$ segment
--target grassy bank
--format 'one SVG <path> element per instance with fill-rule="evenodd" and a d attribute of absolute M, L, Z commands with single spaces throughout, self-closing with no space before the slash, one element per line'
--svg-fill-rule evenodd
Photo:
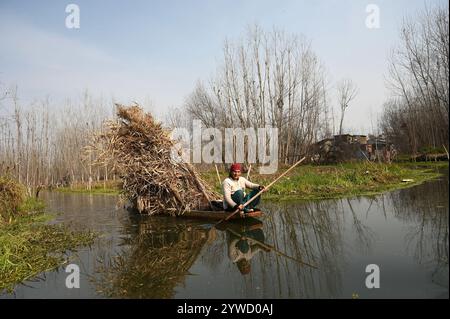
<path fill-rule="evenodd" d="M 325 166 L 307 165 L 301 165 L 295 169 L 271 188 L 269 192 L 264 195 L 265 199 L 278 200 L 294 199 L 292 200 L 334 198 L 357 195 L 370 195 L 377 194 L 387 191 L 416 185 L 439 176 L 438 170 L 448 168 L 448 162 L 405 162 L 388 165 L 376 163 L 360 162 Z M 58 188 L 57 191 L 69 193 L 116 195 L 120 193 L 121 185 L 120 181 L 109 181 L 105 186 L 102 182 L 94 183 L 91 190 L 87 190 L 85 185 L 75 185 L 71 187 Z M 254 174 L 258 171 L 253 169 L 250 178 L 254 182 L 267 185 L 287 168 L 278 170 L 277 174 L 271 175 L 264 175 Z M 201 172 L 202 177 L 219 192 L 223 192 L 219 186 L 215 169 Z M 226 176 L 226 172 L 220 172 L 222 181 Z M 406 179 L 413 181 L 407 182 L 402 182 Z"/>
<path fill-rule="evenodd" d="M 93 183 L 90 191 L 85 184 L 79 185 L 74 185 L 70 187 L 64 187 L 55 189 L 60 192 L 67 193 L 95 194 L 112 195 L 118 195 L 121 189 L 121 181 L 109 181 L 105 183 L 101 182 L 97 182 Z"/>
<path fill-rule="evenodd" d="M 4 208 L 7 204 L 15 209 L 0 217 L 0 291 L 12 291 L 16 284 L 35 277 L 42 272 L 54 269 L 68 261 L 68 252 L 78 247 L 92 244 L 95 234 L 88 232 L 75 232 L 62 225 L 47 224 L 53 217 L 44 213 L 44 204 L 40 201 L 26 197 L 22 194 L 18 203 L 10 203 L 4 200 Z M 9 180 L 8 185 L 14 185 L 13 181 Z"/>
<path fill-rule="evenodd" d="M 272 186 L 269 192 L 264 195 L 264 199 L 275 200 L 304 200 L 334 198 L 359 195 L 372 195 L 391 190 L 417 185 L 440 175 L 438 170 L 448 168 L 448 162 L 407 163 L 386 165 L 377 163 L 359 162 L 325 166 L 302 165 L 296 168 L 285 177 Z M 256 183 L 267 185 L 283 172 L 282 168 L 274 175 L 267 175 L 251 174 L 250 180 Z M 215 171 L 209 171 L 201 174 L 210 184 L 215 186 L 217 191 L 221 192 Z M 227 176 L 222 171 L 221 180 Z"/>

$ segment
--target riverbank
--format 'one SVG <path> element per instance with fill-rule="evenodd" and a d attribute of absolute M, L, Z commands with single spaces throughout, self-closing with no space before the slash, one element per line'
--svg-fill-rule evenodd
<path fill-rule="evenodd" d="M 35 277 L 43 272 L 51 270 L 68 263 L 69 257 L 67 253 L 79 247 L 91 244 L 95 238 L 95 234 L 88 232 L 75 232 L 60 224 L 48 224 L 55 217 L 44 212 L 45 206 L 42 202 L 33 198 L 27 198 L 22 194 L 18 194 L 19 203 L 10 203 L 7 196 L 2 196 L 3 209 L 8 206 L 15 209 L 8 212 L 7 218 L 0 218 L 0 293 L 4 291 L 12 291 L 17 284 Z M 8 178 L 8 187 L 17 184 Z M 20 185 L 15 190 L 23 189 Z M 8 190 L 2 189 L 5 195 Z M 0 180 L 5 181 L 5 177 Z M 7 184 L 3 183 L 2 187 Z"/>
<path fill-rule="evenodd" d="M 54 189 L 59 192 L 68 193 L 92 194 L 111 195 L 117 195 L 120 193 L 122 184 L 120 181 L 110 181 L 106 182 L 100 181 L 102 182 L 94 182 L 92 185 L 90 191 L 85 184 L 75 185 L 68 187 L 63 187 Z"/>
<path fill-rule="evenodd" d="M 337 198 L 352 196 L 380 194 L 387 191 L 414 186 L 442 175 L 438 171 L 449 167 L 447 162 L 400 163 L 388 165 L 384 164 L 364 162 L 357 163 L 347 163 L 335 165 L 300 165 L 270 188 L 270 190 L 263 196 L 267 200 L 311 200 Z M 259 184 L 267 185 L 286 169 L 280 169 L 275 175 L 262 175 L 251 173 L 249 180 Z M 209 171 L 202 173 L 203 178 L 219 192 L 223 192 L 218 183 L 216 171 Z M 219 178 L 223 179 L 227 176 L 223 172 Z M 242 176 L 246 176 L 245 172 Z"/>
<path fill-rule="evenodd" d="M 359 163 L 346 163 L 334 165 L 300 165 L 278 182 L 264 195 L 264 199 L 275 200 L 304 200 L 325 199 L 361 195 L 373 195 L 392 190 L 414 186 L 440 176 L 439 170 L 448 169 L 448 162 L 402 162 L 388 165 L 381 163 L 357 162 Z M 117 181 L 104 184 L 103 182 L 94 183 L 91 190 L 87 190 L 85 185 L 76 185 L 71 187 L 57 188 L 58 192 L 89 194 L 116 195 L 121 191 L 121 183 Z M 263 175 L 255 174 L 256 168 L 251 171 L 250 180 L 260 184 L 267 185 L 288 168 L 278 170 L 277 174 L 269 175 Z M 222 189 L 218 182 L 216 171 L 213 169 L 201 172 L 202 178 L 209 184 L 214 187 L 217 192 L 222 193 Z M 222 181 L 226 176 L 225 172 L 220 172 L 220 177 Z"/>

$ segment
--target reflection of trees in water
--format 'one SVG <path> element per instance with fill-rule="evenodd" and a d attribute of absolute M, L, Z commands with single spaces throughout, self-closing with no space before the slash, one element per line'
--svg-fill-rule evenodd
<path fill-rule="evenodd" d="M 363 212 L 359 205 L 356 209 L 353 205 L 361 203 L 365 205 L 369 203 L 366 213 L 370 210 L 371 206 L 377 199 L 357 198 L 352 199 L 316 201 L 299 203 L 288 203 L 266 204 L 265 206 L 271 213 L 265 221 L 267 233 L 267 242 L 273 242 L 276 247 L 297 258 L 318 266 L 319 271 L 308 267 L 302 267 L 285 259 L 278 257 L 274 260 L 261 263 L 262 267 L 267 267 L 261 271 L 268 278 L 276 275 L 278 282 L 271 284 L 277 284 L 282 297 L 296 297 L 300 296 L 309 298 L 320 297 L 336 297 L 341 296 L 342 286 L 342 275 L 346 260 L 344 245 L 349 244 L 345 242 L 344 236 L 347 232 L 346 225 L 350 225 L 356 235 L 354 242 L 350 243 L 353 249 L 358 247 L 365 253 L 370 252 L 375 236 L 374 232 L 362 222 Z M 274 254 L 263 258 L 275 258 Z M 288 291 L 288 295 L 283 295 L 283 291 Z M 345 220 L 350 216 L 351 220 Z M 295 292 L 295 288 L 300 290 Z"/>
<path fill-rule="evenodd" d="M 212 236 L 215 238 L 217 237 L 218 240 L 212 240 L 208 242 L 208 245 L 205 245 L 204 252 L 202 255 L 202 260 L 205 264 L 209 266 L 211 270 L 215 272 L 219 270 L 223 261 L 226 256 L 225 252 L 227 251 L 227 244 L 222 235 L 221 232 L 213 228 L 210 231 Z"/>
<path fill-rule="evenodd" d="M 273 254 L 266 254 L 261 257 L 266 260 L 260 263 L 264 283 L 278 286 L 273 288 L 278 290 L 280 297 L 296 297 L 300 296 L 309 298 L 323 296 L 337 296 L 341 288 L 341 271 L 339 261 L 343 254 L 342 239 L 342 215 L 334 201 L 323 201 L 321 202 L 300 203 L 294 204 L 287 203 L 281 204 L 266 204 L 265 207 L 271 212 L 270 217 L 265 220 L 268 242 L 272 242 L 279 249 L 296 258 L 318 266 L 319 270 L 297 264 L 285 258 L 279 257 Z"/>
<path fill-rule="evenodd" d="M 173 219 L 167 219 L 165 223 L 163 218 L 147 218 L 138 221 L 135 231 L 129 237 L 125 238 L 123 243 L 125 247 L 117 256 L 104 260 L 103 264 L 98 267 L 97 272 L 101 274 L 96 280 L 97 290 L 108 297 L 142 298 L 171 298 L 174 294 L 174 287 L 183 282 L 186 274 L 197 258 L 204 244 L 211 239 L 209 230 L 187 223 L 180 222 L 174 223 Z"/>
<path fill-rule="evenodd" d="M 355 240 L 355 246 L 358 247 L 361 252 L 366 253 L 370 252 L 374 241 L 375 235 L 371 228 L 363 223 L 361 219 L 359 218 L 358 213 L 353 207 L 354 203 L 359 203 L 362 198 L 358 198 L 350 199 L 349 198 L 345 199 L 346 204 L 347 202 L 348 211 L 351 213 L 352 221 L 351 225 L 356 235 Z M 368 207 L 366 211 L 366 219 L 373 204 L 378 202 L 378 198 L 373 198 L 369 199 L 365 198 L 362 200 L 365 202 L 369 201 Z M 384 200 L 380 200 L 383 207 L 384 207 Z M 346 210 L 346 208 L 342 207 L 342 211 Z M 344 200 L 341 201 L 343 205 Z"/>
<path fill-rule="evenodd" d="M 237 296 L 287 298 L 341 297 L 343 288 L 343 275 L 348 249 L 359 248 L 370 253 L 374 234 L 364 221 L 373 206 L 388 218 L 386 212 L 393 207 L 395 217 L 414 226 L 407 239 L 419 261 L 438 263 L 433 279 L 442 283 L 440 276 L 448 272 L 448 185 L 446 181 L 430 183 L 372 198 L 367 198 L 319 201 L 302 203 L 265 203 L 266 214 L 263 227 L 266 243 L 293 257 L 318 266 L 319 271 L 273 253 L 259 253 L 252 258 L 251 274 L 241 277 L 236 267 L 227 258 L 226 232 L 203 229 L 199 223 L 160 218 L 150 218 L 126 221 L 123 229 L 122 250 L 116 258 L 103 258 L 106 262 L 101 268 L 101 278 L 97 281 L 99 290 L 109 296 L 118 297 L 169 298 L 174 296 L 176 287 L 184 282 L 186 274 L 201 253 L 203 263 L 213 271 L 223 271 L 222 267 L 229 262 L 234 287 L 240 287 Z M 355 235 L 350 236 L 348 226 Z"/>
<path fill-rule="evenodd" d="M 414 256 L 421 263 L 425 263 L 436 264 L 436 268 L 432 278 L 444 276 L 445 285 L 448 286 L 449 227 L 448 178 L 448 174 L 447 177 L 441 180 L 426 183 L 410 189 L 394 192 L 388 194 L 393 206 L 395 216 L 399 219 L 414 224 L 411 228 L 406 238 L 408 249 L 412 249 Z M 436 279 L 436 281 L 443 283 L 442 279 Z"/>
<path fill-rule="evenodd" d="M 341 284 L 339 260 L 342 253 L 342 214 L 334 201 L 298 204 L 266 205 L 270 212 L 265 220 L 264 227 L 265 242 L 273 245 L 283 252 L 295 258 L 319 266 L 319 271 L 273 253 L 260 253 L 252 259 L 252 269 L 250 275 L 242 277 L 246 287 L 244 294 L 252 295 L 259 284 L 264 297 L 309 297 L 338 296 Z M 221 231 L 202 228 L 200 224 L 179 220 L 151 217 L 143 219 L 129 220 L 124 225 L 120 252 L 116 252 L 117 256 L 102 256 L 103 261 L 99 261 L 97 272 L 99 276 L 94 279 L 97 289 L 101 294 L 112 297 L 149 298 L 169 298 L 174 296 L 176 286 L 182 284 L 188 271 L 201 253 L 203 262 L 213 270 L 222 267 L 227 251 L 226 231 Z M 237 267 L 230 267 L 232 271 L 238 273 Z"/>

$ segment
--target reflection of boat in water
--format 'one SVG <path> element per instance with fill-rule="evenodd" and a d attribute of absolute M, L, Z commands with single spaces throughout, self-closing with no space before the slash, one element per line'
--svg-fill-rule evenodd
<path fill-rule="evenodd" d="M 174 297 L 177 286 L 183 284 L 190 269 L 201 254 L 202 250 L 218 240 L 217 229 L 208 224 L 193 220 L 185 219 L 175 219 L 168 217 L 155 218 L 138 215 L 131 215 L 131 223 L 128 229 L 128 236 L 123 237 L 122 251 L 104 261 L 96 268 L 101 277 L 96 281 L 97 291 L 102 294 L 110 297 L 133 298 L 170 298 Z M 232 222 L 224 222 L 222 226 L 240 233 L 251 230 L 262 230 L 262 222 L 252 217 Z"/>
<path fill-rule="evenodd" d="M 243 233 L 250 230 L 257 229 L 262 229 L 263 227 L 263 222 L 260 220 L 256 218 L 252 217 L 248 217 L 248 218 L 239 219 L 231 221 L 225 221 L 216 225 L 215 227 L 219 230 L 225 231 L 226 230 L 231 230 L 238 233 Z"/>

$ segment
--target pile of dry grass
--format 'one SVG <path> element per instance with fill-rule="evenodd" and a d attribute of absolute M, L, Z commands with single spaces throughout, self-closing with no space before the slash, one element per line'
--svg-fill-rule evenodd
<path fill-rule="evenodd" d="M 209 209 L 210 201 L 218 199 L 219 195 L 212 191 L 202 180 L 190 164 L 176 160 L 172 156 L 172 151 L 175 143 L 170 137 L 170 131 L 166 130 L 149 113 L 145 113 L 138 105 L 127 107 L 116 104 L 118 120 L 106 122 L 102 131 L 96 135 L 91 145 L 88 149 L 89 153 L 95 155 L 97 164 L 112 163 L 115 171 L 119 174 L 123 182 L 123 194 L 141 213 L 154 214 L 160 213 L 181 214 L 186 210 L 197 209 Z"/>
<path fill-rule="evenodd" d="M 18 213 L 20 205 L 24 202 L 26 191 L 25 187 L 11 178 L 4 176 L 0 176 L 0 224 L 2 221 L 7 221 L 13 216 Z"/>

